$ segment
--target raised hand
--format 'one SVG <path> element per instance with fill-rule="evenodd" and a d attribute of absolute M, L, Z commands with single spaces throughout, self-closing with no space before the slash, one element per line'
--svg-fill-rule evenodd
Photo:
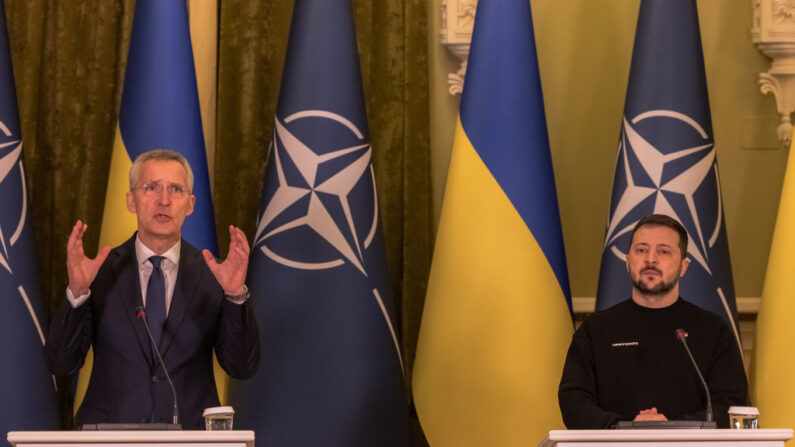
<path fill-rule="evenodd" d="M 218 282 L 221 286 L 226 294 L 232 296 L 243 294 L 245 290 L 244 286 L 245 282 L 248 264 L 250 249 L 248 242 L 244 233 L 240 229 L 230 225 L 229 229 L 230 235 L 230 244 L 228 254 L 226 260 L 219 264 L 210 251 L 206 249 L 202 251 L 205 261 Z"/>
<path fill-rule="evenodd" d="M 78 220 L 71 231 L 67 246 L 67 269 L 69 280 L 68 286 L 74 297 L 76 297 L 87 294 L 90 286 L 97 274 L 100 267 L 107 257 L 111 249 L 109 246 L 105 246 L 99 251 L 94 259 L 87 258 L 84 252 L 82 238 L 87 229 L 87 225 Z"/>

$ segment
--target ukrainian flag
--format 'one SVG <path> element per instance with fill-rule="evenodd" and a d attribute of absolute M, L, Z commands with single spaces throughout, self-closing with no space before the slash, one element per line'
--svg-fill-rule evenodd
<path fill-rule="evenodd" d="M 127 240 L 137 227 L 135 216 L 126 209 L 124 197 L 129 188 L 128 173 L 132 163 L 141 153 L 154 149 L 171 149 L 179 152 L 187 158 L 194 173 L 194 194 L 197 198 L 193 214 L 186 219 L 182 231 L 182 237 L 199 249 L 206 248 L 217 254 L 217 246 L 207 164 L 186 4 L 184 0 L 138 0 L 136 3 L 118 125 L 114 144 L 99 245 L 117 246 Z"/>
<path fill-rule="evenodd" d="M 187 10 L 185 0 L 137 0 L 136 2 L 117 130 L 114 143 L 99 244 L 117 246 L 127 240 L 137 228 L 136 216 L 127 210 L 124 197 L 129 188 L 128 172 L 135 158 L 144 152 L 154 149 L 173 149 L 186 157 L 194 173 L 193 194 L 197 197 L 193 213 L 186 218 L 182 230 L 182 237 L 196 247 L 218 253 L 209 180 Z M 80 374 L 75 409 L 79 406 L 85 391 L 92 361 L 90 356 Z"/>
<path fill-rule="evenodd" d="M 795 399 L 795 384 L 792 379 L 795 375 L 795 349 L 792 342 L 795 338 L 795 327 L 792 323 L 792 319 L 795 314 L 795 302 L 792 297 L 792 272 L 795 265 L 791 254 L 795 251 L 795 158 L 791 147 L 784 179 L 762 295 L 757 324 L 750 375 L 750 391 L 752 404 L 756 405 L 760 412 L 759 425 L 767 428 L 790 427 L 795 426 L 795 411 L 791 404 Z"/>
<path fill-rule="evenodd" d="M 479 1 L 457 126 L 416 355 L 413 378 L 413 393 L 419 418 L 430 445 L 534 445 L 550 430 L 564 427 L 557 406 L 556 392 L 573 327 L 570 312 L 570 294 L 529 4 L 528 0 Z"/>

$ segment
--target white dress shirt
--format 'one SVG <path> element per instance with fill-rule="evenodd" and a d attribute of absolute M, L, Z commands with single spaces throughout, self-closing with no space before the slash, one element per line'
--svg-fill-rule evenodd
<path fill-rule="evenodd" d="M 165 280 L 166 302 L 166 315 L 168 315 L 175 287 L 178 271 L 181 248 L 181 241 L 176 241 L 178 242 L 160 256 L 166 258 L 161 261 L 161 269 L 163 272 Z M 152 272 L 153 268 L 149 258 L 157 254 L 143 244 L 136 235 L 135 245 L 143 303 L 146 307 L 146 301 L 148 282 Z"/>
<path fill-rule="evenodd" d="M 170 309 L 170 305 L 172 300 L 178 273 L 180 253 L 181 249 L 181 241 L 179 241 L 162 255 L 165 259 L 161 263 L 161 269 L 164 275 L 166 290 L 166 316 Z M 149 258 L 155 255 L 153 251 L 144 245 L 136 235 L 135 244 L 135 248 L 139 274 L 143 304 L 146 305 L 146 293 L 149 279 L 153 268 Z M 91 293 L 89 289 L 88 293 L 75 298 L 67 286 L 66 295 L 73 308 L 76 308 L 89 299 Z"/>

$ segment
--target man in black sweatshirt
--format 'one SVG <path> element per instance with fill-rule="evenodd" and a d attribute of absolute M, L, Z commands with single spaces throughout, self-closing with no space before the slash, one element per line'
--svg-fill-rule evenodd
<path fill-rule="evenodd" d="M 634 228 L 626 263 L 633 285 L 632 298 L 603 311 L 595 313 L 585 320 L 574 336 L 567 355 L 558 395 L 564 423 L 568 429 L 592 429 L 609 428 L 621 420 L 705 420 L 706 394 L 684 348 L 674 335 L 678 327 L 689 330 L 688 344 L 709 387 L 718 428 L 729 428 L 727 409 L 732 405 L 747 405 L 747 382 L 740 353 L 732 331 L 723 319 L 684 300 L 679 295 L 679 279 L 687 269 L 687 233 L 680 223 L 668 216 L 652 215 L 640 220 Z"/>

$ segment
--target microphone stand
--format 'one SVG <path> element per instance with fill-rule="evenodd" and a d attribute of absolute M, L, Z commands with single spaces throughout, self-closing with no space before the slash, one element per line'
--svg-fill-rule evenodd
<path fill-rule="evenodd" d="M 181 430 L 182 428 L 178 421 L 178 411 L 176 390 L 149 328 L 146 318 L 146 314 L 143 307 L 139 306 L 136 309 L 138 318 L 143 324 L 157 356 L 159 363 L 162 367 L 173 396 L 173 423 L 107 423 L 83 424 L 81 430 L 146 430 Z"/>
<path fill-rule="evenodd" d="M 681 342 L 684 347 L 705 390 L 707 403 L 706 410 L 706 422 L 713 422 L 713 411 L 711 397 L 708 386 L 692 354 L 686 341 L 688 334 L 684 329 L 677 329 L 675 332 L 676 338 Z"/>
<path fill-rule="evenodd" d="M 179 426 L 179 422 L 177 400 L 177 395 L 175 387 L 162 358 L 158 348 L 152 335 L 146 318 L 146 314 L 143 308 L 139 306 L 136 310 L 138 319 L 143 323 L 154 350 L 157 356 L 159 363 L 162 367 L 166 378 L 172 392 L 173 398 L 173 419 L 172 423 L 177 426 Z"/>

